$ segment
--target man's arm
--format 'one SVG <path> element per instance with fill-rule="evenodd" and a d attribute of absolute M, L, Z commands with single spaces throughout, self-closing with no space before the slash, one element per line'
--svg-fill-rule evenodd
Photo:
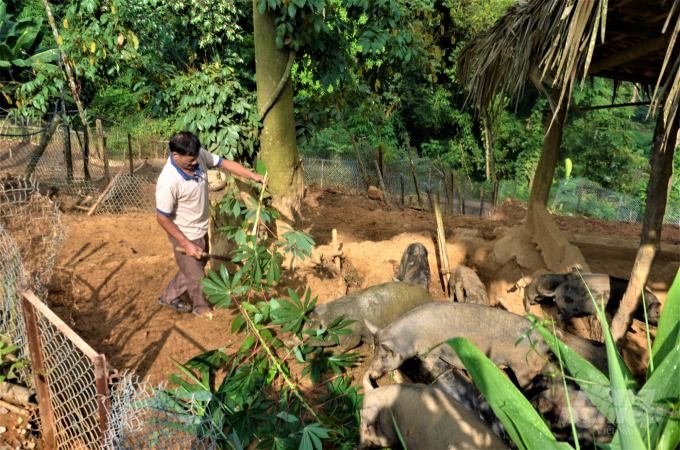
<path fill-rule="evenodd" d="M 225 159 L 222 160 L 218 167 L 229 172 L 234 175 L 235 175 L 260 183 L 264 183 L 264 177 L 247 169 L 239 163 Z"/>
<path fill-rule="evenodd" d="M 175 239 L 176 239 L 185 250 L 187 255 L 196 259 L 201 259 L 201 255 L 197 246 L 194 244 L 182 233 L 171 219 L 157 211 L 156 217 L 157 221 L 162 228 Z"/>

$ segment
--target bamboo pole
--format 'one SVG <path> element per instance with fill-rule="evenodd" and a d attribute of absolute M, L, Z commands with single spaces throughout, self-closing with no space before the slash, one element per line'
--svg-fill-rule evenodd
<path fill-rule="evenodd" d="M 442 277 L 444 284 L 443 290 L 446 294 L 449 283 L 450 274 L 441 272 L 449 268 L 449 260 L 446 245 L 445 236 L 442 213 L 440 203 L 439 190 L 435 190 L 435 197 L 434 208 L 437 225 L 437 237 L 439 248 L 441 266 L 440 269 L 440 273 L 443 273 Z"/>
<path fill-rule="evenodd" d="M 452 197 L 451 197 L 446 178 L 446 172 L 443 165 L 440 155 L 437 155 L 438 161 L 442 171 L 442 173 L 444 184 L 444 188 L 446 196 L 448 202 L 452 204 Z"/>
<path fill-rule="evenodd" d="M 379 181 L 380 186 L 386 201 L 387 199 L 387 194 L 385 186 L 380 169 L 379 164 L 375 159 L 374 162 L 376 169 Z"/>
<path fill-rule="evenodd" d="M 128 138 L 129 159 L 130 167 L 130 176 L 132 177 L 134 174 L 133 158 L 132 149 L 132 143 L 131 134 L 129 133 L 127 134 Z"/>
<path fill-rule="evenodd" d="M 451 172 L 451 215 L 455 214 L 454 206 L 455 190 L 456 189 L 455 184 L 455 179 L 454 174 L 455 173 Z M 459 210 L 460 208 L 460 202 L 459 204 Z"/>
<path fill-rule="evenodd" d="M 123 164 L 118 172 L 111 182 L 108 185 L 104 191 L 100 196 L 97 201 L 92 207 L 88 213 L 88 217 L 92 215 L 96 212 L 104 198 L 112 186 L 123 171 L 125 167 L 125 162 Z"/>
<path fill-rule="evenodd" d="M 370 184 L 358 150 L 358 148 L 352 132 L 349 133 L 350 140 L 354 149 L 357 160 L 363 179 L 365 186 L 367 192 Z"/>
<path fill-rule="evenodd" d="M 483 186 L 481 189 L 480 198 L 480 206 L 479 217 L 482 217 L 483 213 L 484 199 L 485 190 Z"/>
<path fill-rule="evenodd" d="M 408 131 L 405 134 L 405 139 L 409 155 L 409 159 L 412 173 L 413 180 L 417 196 L 419 207 L 423 207 L 418 184 L 417 178 L 415 172 L 412 154 L 411 148 L 408 136 Z"/>
<path fill-rule="evenodd" d="M 96 128 L 99 150 L 99 152 L 102 157 L 104 165 L 104 178 L 107 184 L 110 182 L 110 177 L 108 155 L 107 150 L 104 141 L 104 134 L 102 122 L 100 119 L 96 119 Z"/>

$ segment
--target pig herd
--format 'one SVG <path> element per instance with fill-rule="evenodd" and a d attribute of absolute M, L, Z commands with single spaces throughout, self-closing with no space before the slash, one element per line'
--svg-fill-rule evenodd
<path fill-rule="evenodd" d="M 363 379 L 364 393 L 358 449 L 402 447 L 395 423 L 408 449 L 451 449 L 514 448 L 504 428 L 465 371 L 465 367 L 451 348 L 441 343 L 461 336 L 476 345 L 492 362 L 505 371 L 556 431 L 564 427 L 563 413 L 567 398 L 562 381 L 546 375 L 556 360 L 549 347 L 537 331 L 531 331 L 530 338 L 534 345 L 533 352 L 527 339 L 517 342 L 531 327 L 531 322 L 524 317 L 490 306 L 485 288 L 475 273 L 465 266 L 452 269 L 449 285 L 450 302 L 434 302 L 428 291 L 431 279 L 427 249 L 420 243 L 408 245 L 402 258 L 395 281 L 374 286 L 317 307 L 310 313 L 305 329 L 324 329 L 338 317 L 356 321 L 349 326 L 353 332 L 340 338 L 339 350 L 344 352 L 365 342 L 374 345 L 373 357 Z M 610 310 L 617 307 L 628 282 L 605 275 L 586 275 L 582 278 L 576 273 L 539 275 L 525 290 L 525 307 L 538 303 L 555 303 L 559 309 L 558 323 L 594 313 L 588 290 Z M 560 340 L 600 370 L 607 374 L 607 357 L 604 345 L 557 329 Z M 596 414 L 582 434 L 581 447 L 611 439 L 610 424 Z M 413 383 L 398 369 L 415 363 L 431 384 Z M 657 324 L 659 316 L 659 302 L 649 290 L 645 294 L 647 315 L 651 324 Z M 376 388 L 374 381 L 389 373 L 397 374 L 405 383 Z M 577 407 L 597 412 L 585 397 Z M 578 396 L 577 385 L 568 384 L 569 398 Z M 335 345 L 321 340 L 318 345 Z M 564 439 L 569 440 L 571 435 L 565 432 Z M 295 345 L 294 339 L 285 344 Z"/>

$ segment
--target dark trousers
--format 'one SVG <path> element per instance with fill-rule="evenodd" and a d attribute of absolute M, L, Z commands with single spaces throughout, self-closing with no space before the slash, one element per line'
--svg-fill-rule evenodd
<path fill-rule="evenodd" d="M 173 246 L 174 255 L 179 268 L 178 272 L 165 289 L 161 297 L 161 301 L 169 304 L 175 302 L 187 290 L 193 303 L 193 310 L 197 313 L 202 313 L 209 309 L 209 304 L 203 291 L 203 286 L 198 280 L 205 277 L 205 266 L 208 261 L 207 257 L 198 260 L 174 249 L 180 246 L 176 239 L 168 235 L 169 239 Z M 207 253 L 209 252 L 209 241 L 207 235 L 202 238 L 190 241 L 200 249 Z"/>

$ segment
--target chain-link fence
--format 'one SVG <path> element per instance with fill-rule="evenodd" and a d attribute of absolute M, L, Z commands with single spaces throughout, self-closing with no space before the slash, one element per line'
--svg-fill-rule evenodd
<path fill-rule="evenodd" d="M 574 178 L 567 180 L 561 180 L 555 197 L 550 204 L 552 211 L 561 215 L 579 215 L 612 221 L 642 222 L 645 210 L 645 202 L 639 199 L 633 198 L 608 190 L 585 178 Z M 680 224 L 680 205 L 668 203 L 664 224 Z"/>
<path fill-rule="evenodd" d="M 106 448 L 112 450 L 156 449 L 201 450 L 215 448 L 215 437 L 222 432 L 224 415 L 220 414 L 212 414 L 208 408 L 203 406 L 206 402 L 197 402 L 197 395 L 180 395 L 166 389 L 164 385 L 155 387 L 147 381 L 142 382 L 133 374 L 127 374 L 111 388 L 110 407 L 108 417 L 109 427 L 106 438 L 107 443 Z"/>
<path fill-rule="evenodd" d="M 473 182 L 461 174 L 444 173 L 438 163 L 426 158 L 413 160 L 413 171 L 409 160 L 393 161 L 382 165 L 382 180 L 388 195 L 408 205 L 421 205 L 432 210 L 435 192 L 440 191 L 440 201 L 444 213 L 460 213 L 470 215 L 483 215 L 488 217 L 493 210 L 493 184 L 489 182 Z M 356 160 L 328 160 L 304 157 L 303 160 L 305 185 L 315 183 L 320 186 L 342 186 L 359 191 L 365 191 L 365 184 Z M 376 161 L 365 161 L 363 162 L 370 185 L 379 187 L 380 183 Z M 417 180 L 418 190 L 413 175 L 414 171 Z"/>
<path fill-rule="evenodd" d="M 85 209 L 95 202 L 102 192 L 107 192 L 97 213 L 112 213 L 153 212 L 155 208 L 155 182 L 163 166 L 149 162 L 147 158 L 164 157 L 164 143 L 154 136 L 133 139 L 116 128 L 97 127 L 98 131 L 91 138 L 82 131 L 77 131 L 61 123 L 51 136 L 42 124 L 31 123 L 7 116 L 0 127 L 0 173 L 6 177 L 39 180 L 45 187 L 49 186 L 74 197 L 76 206 Z M 110 181 L 116 179 L 109 188 Z M 142 140 L 145 146 L 143 151 Z"/>
<path fill-rule="evenodd" d="M 642 222 L 646 202 L 608 190 L 582 177 L 560 181 L 558 186 L 552 189 L 548 205 L 552 212 L 562 215 L 583 216 L 610 221 Z M 492 211 L 493 184 L 489 182 L 473 182 L 464 174 L 448 172 L 446 176 L 437 162 L 425 158 L 413 160 L 413 170 L 417 179 L 422 205 L 429 207 L 430 198 L 435 190 L 439 190 L 444 213 L 480 215 L 480 205 L 485 215 Z M 328 160 L 303 157 L 305 185 L 316 184 L 320 186 L 342 186 L 359 191 L 365 191 L 365 184 L 357 162 L 353 159 Z M 400 201 L 402 197 L 405 204 L 414 205 L 419 203 L 409 160 L 383 163 L 382 176 L 387 194 Z M 528 201 L 530 189 L 527 183 L 521 183 L 518 178 L 514 180 L 502 180 L 498 183 L 495 203 L 499 204 L 504 198 L 517 198 L 523 201 Z M 666 224 L 680 224 L 680 205 L 669 203 L 665 220 Z M 370 185 L 380 186 L 376 164 L 372 161 L 363 161 Z"/>

